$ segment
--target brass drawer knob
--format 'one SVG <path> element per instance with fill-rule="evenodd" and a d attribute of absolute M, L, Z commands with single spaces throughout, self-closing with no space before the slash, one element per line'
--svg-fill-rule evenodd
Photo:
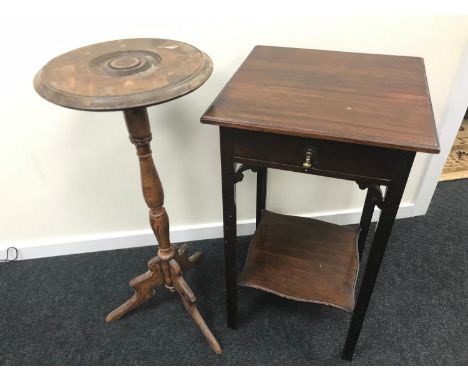
<path fill-rule="evenodd" d="M 304 151 L 305 159 L 303 163 L 303 168 L 308 169 L 312 168 L 312 160 L 315 156 L 316 155 L 316 151 L 311 147 L 307 147 Z"/>

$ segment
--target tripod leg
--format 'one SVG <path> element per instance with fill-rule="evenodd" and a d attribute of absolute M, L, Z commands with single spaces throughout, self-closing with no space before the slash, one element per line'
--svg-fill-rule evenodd
<path fill-rule="evenodd" d="M 179 294 L 186 309 L 205 337 L 210 346 L 217 354 L 221 354 L 222 350 L 218 342 L 201 315 L 196 305 L 196 298 L 192 291 L 182 276 L 182 272 L 176 261 L 172 260 L 171 259 L 170 264 L 173 284 Z"/>
<path fill-rule="evenodd" d="M 180 247 L 179 247 L 174 258 L 175 259 L 182 270 L 182 271 L 186 271 L 190 269 L 198 262 L 202 260 L 203 256 L 202 252 L 200 251 L 195 252 L 192 256 L 188 256 L 188 244 L 184 244 Z"/>
<path fill-rule="evenodd" d="M 129 285 L 135 289 L 135 293 L 130 299 L 107 315 L 106 320 L 108 322 L 117 320 L 130 311 L 134 309 L 151 298 L 155 293 L 155 288 L 158 286 L 163 285 L 163 279 L 158 257 L 153 257 L 148 263 L 149 270 L 143 274 L 136 277 L 129 282 Z"/>

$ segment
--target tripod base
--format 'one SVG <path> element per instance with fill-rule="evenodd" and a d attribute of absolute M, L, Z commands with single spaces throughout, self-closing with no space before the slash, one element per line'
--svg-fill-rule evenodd
<path fill-rule="evenodd" d="M 178 292 L 187 311 L 200 329 L 211 347 L 217 354 L 221 354 L 222 350 L 218 342 L 202 317 L 196 305 L 196 297 L 182 276 L 182 272 L 192 268 L 195 263 L 201 260 L 202 256 L 202 252 L 197 252 L 189 257 L 188 254 L 188 245 L 184 244 L 176 251 L 174 258 L 167 260 L 162 260 L 157 256 L 150 259 L 148 263 L 148 271 L 143 274 L 136 277 L 129 282 L 130 286 L 135 289 L 135 293 L 130 299 L 107 315 L 106 320 L 108 322 L 117 320 L 124 315 L 148 300 L 155 294 L 156 287 L 161 286 L 165 286 L 173 292 Z"/>

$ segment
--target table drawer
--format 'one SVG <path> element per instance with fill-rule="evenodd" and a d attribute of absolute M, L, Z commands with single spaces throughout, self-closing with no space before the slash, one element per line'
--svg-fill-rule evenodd
<path fill-rule="evenodd" d="M 236 161 L 261 165 L 269 167 L 346 179 L 361 180 L 368 178 L 385 183 L 390 180 L 401 153 L 399 150 L 346 143 L 259 132 L 235 129 L 233 133 L 233 154 Z"/>

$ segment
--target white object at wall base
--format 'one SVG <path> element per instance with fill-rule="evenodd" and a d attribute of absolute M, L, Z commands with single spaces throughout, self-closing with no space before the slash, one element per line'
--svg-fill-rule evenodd
<path fill-rule="evenodd" d="M 77 236 L 37 241 L 31 241 L 16 243 L 1 243 L 0 252 L 3 259 L 7 247 L 13 246 L 18 249 L 18 260 L 25 260 L 73 254 L 137 247 L 156 245 L 156 241 L 152 231 L 148 230 L 131 231 L 112 233 L 106 233 L 98 235 Z M 173 227 L 170 232 L 171 241 L 175 243 L 218 238 L 223 237 L 223 229 L 222 222 L 215 223 Z M 342 225 L 359 223 L 362 209 L 353 209 L 317 214 L 304 214 L 300 216 L 317 218 L 329 222 Z M 252 235 L 255 228 L 255 219 L 238 221 L 238 236 Z M 404 203 L 400 206 L 397 218 L 405 218 L 413 216 L 414 203 Z M 379 210 L 374 210 L 373 221 L 378 220 Z"/>

